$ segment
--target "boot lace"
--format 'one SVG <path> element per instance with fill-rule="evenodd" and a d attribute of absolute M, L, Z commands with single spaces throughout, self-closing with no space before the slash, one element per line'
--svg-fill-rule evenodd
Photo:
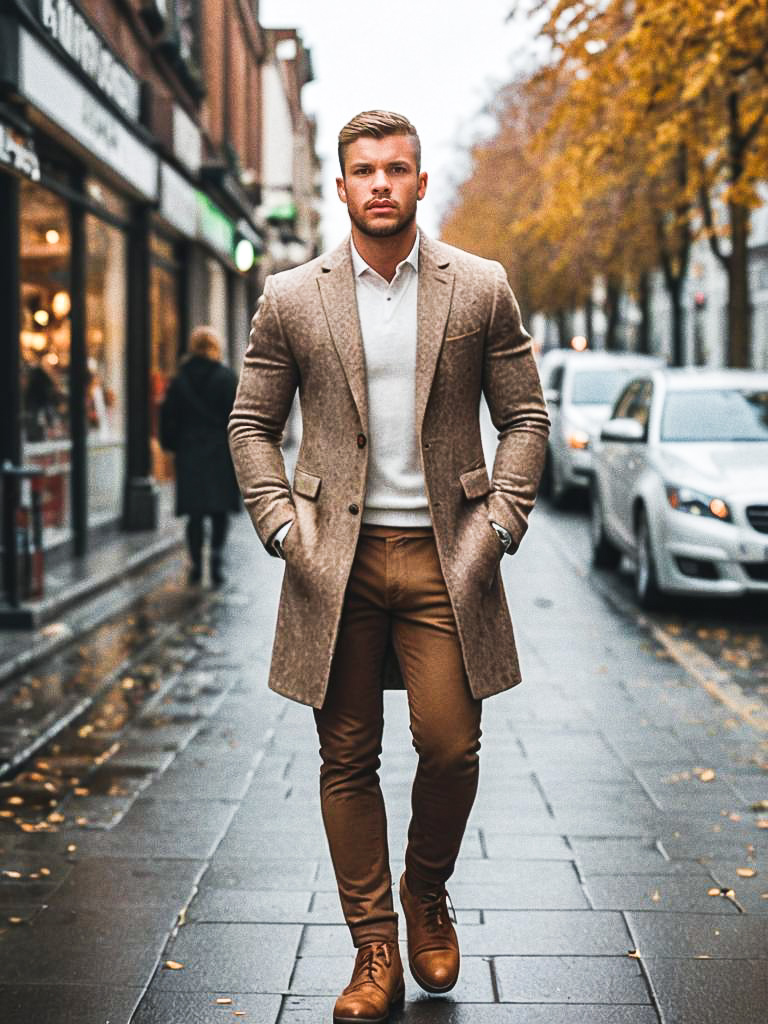
<path fill-rule="evenodd" d="M 391 953 L 389 945 L 385 943 L 373 943 L 361 949 L 356 966 L 355 975 L 350 989 L 369 983 L 378 984 L 376 977 L 376 972 L 381 970 L 382 966 L 387 967 L 391 966 Z"/>
<path fill-rule="evenodd" d="M 424 918 L 425 927 L 429 933 L 434 934 L 445 928 L 448 922 L 456 923 L 455 910 L 447 890 L 423 893 L 418 896 Z"/>

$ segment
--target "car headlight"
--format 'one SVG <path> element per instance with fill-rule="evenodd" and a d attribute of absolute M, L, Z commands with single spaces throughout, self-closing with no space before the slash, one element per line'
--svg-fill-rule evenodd
<path fill-rule="evenodd" d="M 570 448 L 578 450 L 588 449 L 590 443 L 590 436 L 586 431 L 578 429 L 571 429 L 567 436 L 567 441 Z"/>
<path fill-rule="evenodd" d="M 722 498 L 714 496 L 686 487 L 679 487 L 669 485 L 665 488 L 669 506 L 676 510 L 699 516 L 717 519 L 723 521 L 732 521 L 730 508 Z"/>

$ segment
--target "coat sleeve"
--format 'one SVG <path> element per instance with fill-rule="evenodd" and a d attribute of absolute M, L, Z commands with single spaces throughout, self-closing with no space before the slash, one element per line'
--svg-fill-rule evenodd
<path fill-rule="evenodd" d="M 523 327 L 518 306 L 501 265 L 497 264 L 493 304 L 484 357 L 483 389 L 493 423 L 498 432 L 498 443 L 492 475 L 492 489 L 488 502 L 489 519 L 506 528 L 513 538 L 512 551 L 516 550 L 526 530 L 545 460 L 549 421 L 529 335 Z"/>
<path fill-rule="evenodd" d="M 229 443 L 237 478 L 244 501 L 259 536 L 265 547 L 279 527 L 296 517 L 280 444 L 298 383 L 298 369 L 282 328 L 273 279 L 268 277 L 261 302 L 251 324 L 250 338 L 229 423 Z"/>

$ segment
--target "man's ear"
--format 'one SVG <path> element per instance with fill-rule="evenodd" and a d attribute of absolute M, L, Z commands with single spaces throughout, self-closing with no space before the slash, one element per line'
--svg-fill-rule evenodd
<path fill-rule="evenodd" d="M 336 177 L 336 183 L 337 193 L 339 198 L 342 202 L 346 204 L 347 198 L 345 186 L 343 177 Z"/>
<path fill-rule="evenodd" d="M 424 198 L 426 191 L 428 180 L 427 172 L 421 171 L 423 172 L 419 172 L 418 181 L 417 199 L 420 200 Z"/>

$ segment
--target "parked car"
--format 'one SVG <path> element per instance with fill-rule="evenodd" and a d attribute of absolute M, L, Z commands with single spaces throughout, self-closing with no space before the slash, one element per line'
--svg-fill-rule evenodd
<path fill-rule="evenodd" d="M 752 592 L 768 593 L 768 373 L 755 371 L 659 370 L 637 377 L 626 385 L 600 435 L 596 448 L 591 495 L 591 532 L 594 564 L 603 568 L 617 567 L 624 553 L 635 561 L 635 596 L 642 607 L 655 607 L 666 594 L 739 596 Z"/>
<path fill-rule="evenodd" d="M 542 358 L 539 369 L 544 395 L 547 401 L 551 424 L 543 486 L 544 493 L 549 495 L 555 504 L 562 504 L 574 489 L 587 487 L 592 469 L 592 448 L 601 426 L 609 416 L 611 407 L 625 383 L 636 373 L 663 365 L 659 358 L 625 353 L 581 352 L 565 349 L 548 351 Z"/>

